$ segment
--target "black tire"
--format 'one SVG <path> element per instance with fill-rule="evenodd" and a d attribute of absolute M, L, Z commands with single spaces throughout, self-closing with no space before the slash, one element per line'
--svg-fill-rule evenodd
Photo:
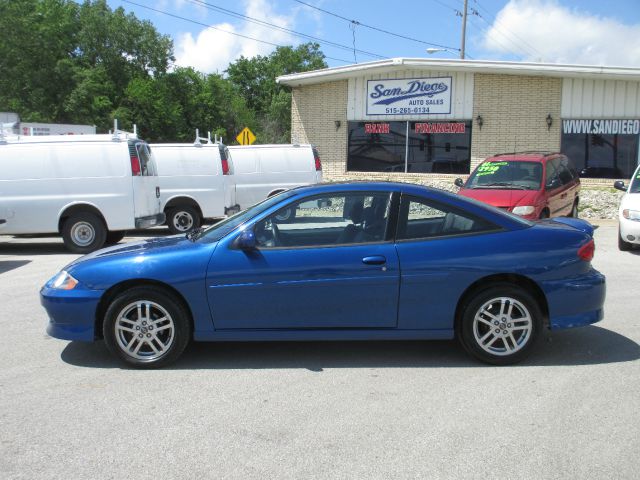
<path fill-rule="evenodd" d="M 75 253 L 85 254 L 96 250 L 102 247 L 106 241 L 107 233 L 107 229 L 101 218 L 95 214 L 88 212 L 82 212 L 73 215 L 64 222 L 62 230 L 62 236 L 66 248 Z"/>
<path fill-rule="evenodd" d="M 176 234 L 187 233 L 199 227 L 202 223 L 202 219 L 198 210 L 194 207 L 187 205 L 183 206 L 173 207 L 166 211 L 166 215 L 167 219 L 166 222 L 172 234 Z"/>
<path fill-rule="evenodd" d="M 576 199 L 573 204 L 572 209 L 569 215 L 569 217 L 576 218 L 578 218 L 578 199 Z"/>
<path fill-rule="evenodd" d="M 279 223 L 286 223 L 291 222 L 295 219 L 296 215 L 296 210 L 292 207 L 290 208 L 286 208 L 276 213 L 274 217 Z"/>
<path fill-rule="evenodd" d="M 103 334 L 106 345 L 113 354 L 129 365 L 138 368 L 157 368 L 168 365 L 178 359 L 191 339 L 190 315 L 182 303 L 169 291 L 153 286 L 133 287 L 116 297 L 110 304 L 105 315 L 103 325 Z M 142 305 L 140 312 L 141 316 L 138 316 L 138 304 Z"/>
<path fill-rule="evenodd" d="M 461 310 L 461 317 L 458 323 L 457 336 L 468 353 L 483 362 L 495 365 L 505 365 L 517 363 L 529 355 L 539 337 L 543 324 L 543 314 L 536 300 L 527 292 L 518 286 L 507 283 L 498 283 L 490 286 L 476 293 L 466 301 Z M 499 313 L 500 309 L 510 309 L 505 312 Z M 501 299 L 509 299 L 504 304 Z M 530 321 L 522 320 L 528 316 Z"/>
<path fill-rule="evenodd" d="M 618 247 L 620 251 L 628 251 L 632 250 L 633 246 L 630 242 L 626 242 L 626 241 L 622 239 L 621 232 L 619 228 L 618 233 Z"/>
<path fill-rule="evenodd" d="M 550 216 L 549 212 L 545 207 L 540 214 L 539 219 L 548 219 Z"/>
<path fill-rule="evenodd" d="M 124 237 L 126 233 L 126 231 L 109 231 L 107 234 L 105 243 L 108 245 L 114 245 L 121 241 Z"/>

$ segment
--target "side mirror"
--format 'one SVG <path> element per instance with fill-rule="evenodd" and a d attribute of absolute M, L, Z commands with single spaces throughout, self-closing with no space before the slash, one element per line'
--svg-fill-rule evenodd
<path fill-rule="evenodd" d="M 253 228 L 248 228 L 243 231 L 238 237 L 235 242 L 235 247 L 242 250 L 252 250 L 256 249 L 256 241 L 255 234 Z"/>
<path fill-rule="evenodd" d="M 454 182 L 454 183 L 457 187 L 462 188 L 464 185 L 464 181 L 460 178 L 456 178 Z"/>
<path fill-rule="evenodd" d="M 617 180 L 619 181 L 615 181 L 613 186 L 614 186 L 615 189 L 625 192 L 627 191 L 627 187 L 625 185 L 623 181 Z"/>

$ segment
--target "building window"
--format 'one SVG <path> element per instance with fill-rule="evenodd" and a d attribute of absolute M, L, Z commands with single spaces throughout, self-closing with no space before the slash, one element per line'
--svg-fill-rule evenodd
<path fill-rule="evenodd" d="M 348 152 L 347 171 L 379 172 L 468 174 L 470 167 L 471 121 L 459 122 L 419 122 L 394 121 L 390 122 L 349 122 Z"/>
<path fill-rule="evenodd" d="M 638 164 L 639 156 L 640 120 L 582 120 L 563 120 L 563 127 L 561 143 L 561 151 L 569 157 L 574 162 L 581 177 L 606 178 L 630 178 Z"/>

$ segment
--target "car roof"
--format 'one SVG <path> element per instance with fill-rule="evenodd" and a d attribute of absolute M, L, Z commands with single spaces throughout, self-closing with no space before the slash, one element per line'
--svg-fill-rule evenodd
<path fill-rule="evenodd" d="M 512 153 L 507 153 L 497 154 L 486 159 L 483 161 L 532 161 L 543 162 L 550 159 L 555 158 L 563 155 L 558 152 L 514 152 Z"/>

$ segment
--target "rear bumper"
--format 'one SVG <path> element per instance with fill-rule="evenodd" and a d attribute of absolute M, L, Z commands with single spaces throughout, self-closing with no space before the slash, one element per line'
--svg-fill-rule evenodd
<path fill-rule="evenodd" d="M 163 224 L 166 218 L 164 213 L 162 211 L 161 213 L 154 215 L 142 217 L 135 218 L 135 228 L 138 229 L 150 228 L 151 227 Z"/>
<path fill-rule="evenodd" d="M 239 204 L 236 204 L 230 207 L 225 207 L 225 215 L 231 216 L 239 212 L 241 209 Z"/>
<path fill-rule="evenodd" d="M 542 286 L 547 298 L 549 310 L 549 326 L 551 330 L 570 328 L 592 324 L 598 322 L 603 318 L 603 308 L 606 292 L 606 283 L 605 276 L 592 268 L 588 273 L 577 277 L 556 281 L 544 282 Z"/>

